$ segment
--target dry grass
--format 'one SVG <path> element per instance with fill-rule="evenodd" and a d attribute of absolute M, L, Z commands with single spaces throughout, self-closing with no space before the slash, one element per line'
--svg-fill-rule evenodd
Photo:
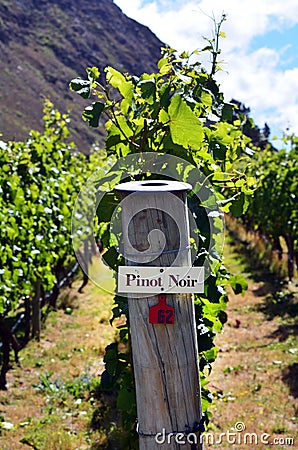
<path fill-rule="evenodd" d="M 41 341 L 37 342 L 32 341 L 20 354 L 21 368 L 15 365 L 8 373 L 8 390 L 0 393 L 0 414 L 5 422 L 13 424 L 13 430 L 6 430 L 2 428 L 0 438 L 0 448 L 4 450 L 35 448 L 41 450 L 69 450 L 90 448 L 91 442 L 88 431 L 89 424 L 92 417 L 93 408 L 89 398 L 79 401 L 67 392 L 63 387 L 52 392 L 51 389 L 37 390 L 33 385 L 42 385 L 41 379 L 48 375 L 51 380 L 61 382 L 62 387 L 65 383 L 73 383 L 75 387 L 83 373 L 98 380 L 104 368 L 103 357 L 105 346 L 115 338 L 117 330 L 108 323 L 111 315 L 112 296 L 104 293 L 89 282 L 84 294 L 76 294 L 79 283 L 74 283 L 73 289 L 64 291 L 60 300 L 64 309 L 60 309 L 56 312 L 51 312 L 47 318 Z M 72 308 L 72 314 L 65 314 L 65 307 Z"/>
<path fill-rule="evenodd" d="M 298 408 L 297 363 L 298 350 L 296 317 L 297 313 L 297 286 L 291 284 L 286 288 L 273 279 L 268 279 L 260 281 L 249 280 L 249 288 L 244 297 L 231 294 L 228 309 L 228 320 L 223 334 L 217 337 L 217 345 L 220 350 L 211 379 L 210 387 L 214 395 L 215 399 L 212 409 L 213 414 L 210 431 L 218 438 L 220 432 L 235 431 L 235 423 L 242 422 L 245 426 L 245 431 L 238 433 L 229 439 L 240 439 L 233 445 L 224 439 L 219 445 L 206 446 L 209 448 L 235 448 L 239 450 L 253 448 L 262 450 L 272 448 L 280 449 L 288 446 L 267 444 L 260 442 L 262 433 L 268 433 L 270 444 L 275 439 L 296 438 L 296 447 L 290 444 L 290 448 L 297 448 L 297 412 Z M 239 263 L 239 255 L 231 252 L 231 245 L 226 250 L 226 260 L 233 273 L 242 273 L 247 270 L 244 264 Z M 244 444 L 244 433 L 256 433 L 258 437 L 258 444 Z M 284 292 L 283 296 L 276 292 Z"/>
<path fill-rule="evenodd" d="M 13 424 L 14 429 L 8 430 L 2 428 L 0 436 L 0 448 L 4 450 L 26 450 L 33 448 L 40 450 L 77 450 L 106 448 L 106 434 L 104 430 L 92 431 L 90 427 L 92 420 L 98 423 L 109 420 L 111 428 L 117 416 L 112 408 L 106 415 L 103 406 L 101 418 L 99 408 L 94 416 L 97 405 L 86 391 L 85 398 L 77 398 L 62 387 L 69 382 L 76 388 L 83 375 L 93 375 L 93 380 L 98 380 L 103 370 L 104 347 L 115 338 L 116 330 L 109 323 L 111 313 L 112 297 L 102 292 L 89 282 L 83 295 L 75 292 L 81 282 L 77 281 L 72 290 L 65 290 L 60 300 L 62 308 L 48 315 L 40 344 L 32 341 L 20 354 L 22 369 L 14 365 L 8 374 L 8 392 L 0 392 L 0 414 L 5 422 Z M 246 433 L 257 433 L 259 439 L 263 433 L 269 433 L 270 439 L 294 437 L 297 426 L 297 361 L 298 349 L 296 320 L 297 312 L 297 288 L 294 284 L 283 286 L 259 272 L 252 276 L 247 267 L 247 263 L 230 243 L 226 248 L 225 260 L 233 273 L 245 273 L 250 285 L 245 297 L 231 295 L 228 311 L 229 319 L 223 334 L 217 337 L 217 344 L 220 350 L 211 378 L 210 387 L 215 397 L 212 409 L 213 415 L 208 432 L 218 439 L 220 432 L 233 431 L 236 422 L 243 422 L 246 428 L 243 433 L 236 433 L 237 439 Z M 284 449 L 287 445 L 244 444 L 240 442 L 234 445 L 223 439 L 220 444 L 207 445 L 206 450 L 217 448 L 254 449 Z M 47 375 L 52 382 L 62 383 L 60 389 L 45 387 Z M 73 313 L 65 314 L 69 307 Z M 33 386 L 40 385 L 40 390 Z M 116 445 L 111 448 L 122 448 Z"/>

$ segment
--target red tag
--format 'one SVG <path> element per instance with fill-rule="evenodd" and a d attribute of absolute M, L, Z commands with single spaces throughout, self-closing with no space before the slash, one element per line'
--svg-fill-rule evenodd
<path fill-rule="evenodd" d="M 174 308 L 166 304 L 166 296 L 165 294 L 161 294 L 159 295 L 158 296 L 158 304 L 151 307 L 150 306 L 149 313 L 149 323 L 154 324 L 173 324 L 174 322 Z"/>

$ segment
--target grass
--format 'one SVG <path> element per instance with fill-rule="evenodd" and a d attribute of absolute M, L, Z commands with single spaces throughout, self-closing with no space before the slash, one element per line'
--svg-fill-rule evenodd
<path fill-rule="evenodd" d="M 244 258 L 237 245 L 228 236 L 224 254 L 225 263 L 232 273 L 244 274 L 250 283 L 244 298 L 231 294 L 228 309 L 228 320 L 223 333 L 217 337 L 217 345 L 220 351 L 211 376 L 210 388 L 215 398 L 212 408 L 213 415 L 209 429 L 216 435 L 221 432 L 234 431 L 236 422 L 243 422 L 246 431 L 236 433 L 237 439 L 237 450 L 248 449 L 249 445 L 243 441 L 245 433 L 257 433 L 259 440 L 257 449 L 270 449 L 273 445 L 260 442 L 262 433 L 268 433 L 270 442 L 277 438 L 282 442 L 285 437 L 296 438 L 298 405 L 297 400 L 298 394 L 297 381 L 298 376 L 296 363 L 298 354 L 297 327 L 295 320 L 297 313 L 297 288 L 294 283 L 287 285 L 260 266 L 255 270 L 250 270 L 248 255 Z M 224 440 L 220 444 L 205 448 L 230 448 L 232 444 Z M 278 449 L 285 448 L 284 443 L 273 447 Z"/>
<path fill-rule="evenodd" d="M 112 296 L 101 291 L 91 283 L 86 286 L 84 294 L 76 293 L 81 280 L 77 280 L 71 289 L 65 289 L 59 299 L 59 309 L 49 314 L 44 324 L 42 342 L 32 342 L 20 352 L 22 368 L 15 365 L 8 373 L 8 391 L 0 392 L 0 448 L 4 450 L 26 450 L 30 448 L 41 450 L 76 450 L 123 449 L 119 427 L 119 418 L 116 412 L 113 394 L 108 401 L 100 394 L 98 387 L 100 376 L 104 368 L 103 359 L 105 346 L 117 337 L 117 328 L 110 325 Z M 216 338 L 219 351 L 209 385 L 214 397 L 211 419 L 208 432 L 216 436 L 228 430 L 232 431 L 236 423 L 241 421 L 245 426 L 245 433 L 269 433 L 270 439 L 294 437 L 297 428 L 298 366 L 297 361 L 298 349 L 296 319 L 297 293 L 294 283 L 288 286 L 277 283 L 259 269 L 257 276 L 249 270 L 248 260 L 241 255 L 229 237 L 225 249 L 225 263 L 234 274 L 244 273 L 250 285 L 245 297 L 231 295 L 228 310 L 228 320 L 223 333 Z M 260 450 L 285 448 L 285 445 L 268 445 L 260 443 L 256 446 L 241 443 L 231 447 L 241 450 L 252 448 Z M 223 440 L 220 444 L 206 445 L 206 450 L 217 448 L 230 448 L 232 444 Z"/>
<path fill-rule="evenodd" d="M 80 281 L 74 283 L 73 289 L 65 291 L 60 299 L 60 309 L 49 313 L 44 326 L 42 340 L 38 342 L 31 341 L 20 353 L 21 368 L 15 365 L 8 373 L 8 391 L 0 394 L 0 421 L 0 432 L 0 448 L 4 450 L 33 448 L 41 450 L 76 449 L 91 448 L 92 440 L 100 441 L 100 432 L 94 433 L 92 439 L 90 425 L 97 403 L 93 395 L 98 385 L 103 368 L 103 357 L 105 346 L 116 338 L 117 329 L 106 322 L 111 315 L 112 296 L 102 292 L 90 282 L 82 295 L 75 293 Z M 66 308 L 71 308 L 72 314 L 65 314 Z M 12 429 L 6 425 L 11 423 Z"/>

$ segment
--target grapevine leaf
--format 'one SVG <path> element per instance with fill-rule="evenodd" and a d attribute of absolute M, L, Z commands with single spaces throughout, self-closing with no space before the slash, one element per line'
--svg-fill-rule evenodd
<path fill-rule="evenodd" d="M 230 207 L 230 210 L 231 214 L 235 217 L 239 217 L 243 214 L 245 207 L 245 194 L 242 192 L 241 192 L 238 198 L 234 201 Z"/>
<path fill-rule="evenodd" d="M 106 347 L 106 352 L 104 357 L 104 361 L 106 365 L 106 369 L 109 374 L 109 375 L 114 376 L 116 372 L 118 361 L 118 351 L 117 346 L 114 342 Z"/>
<path fill-rule="evenodd" d="M 204 352 L 204 355 L 207 361 L 210 362 L 214 362 L 218 353 L 218 348 L 216 347 L 212 347 L 211 349 Z"/>
<path fill-rule="evenodd" d="M 199 352 L 207 351 L 208 350 L 212 349 L 214 345 L 213 341 L 214 333 L 210 332 L 208 333 L 206 333 L 199 336 L 198 343 L 198 348 Z"/>
<path fill-rule="evenodd" d="M 102 258 L 105 263 L 114 270 L 116 270 L 120 262 L 119 257 L 119 255 L 115 247 L 111 247 L 103 254 Z"/>
<path fill-rule="evenodd" d="M 128 412 L 133 412 L 135 408 L 135 392 L 132 390 L 125 387 L 120 390 L 120 391 L 118 395 L 117 402 L 117 409 L 122 410 Z"/>
<path fill-rule="evenodd" d="M 172 87 L 168 86 L 162 90 L 160 94 L 160 105 L 164 108 L 168 108 L 170 103 L 171 95 L 171 88 Z"/>
<path fill-rule="evenodd" d="M 210 406 L 210 405 L 212 401 L 212 396 L 211 398 L 210 393 L 208 397 L 209 390 L 207 393 L 202 392 L 202 399 L 201 397 L 202 405 L 202 409 L 203 413 L 207 413 L 206 412 Z"/>
<path fill-rule="evenodd" d="M 110 221 L 115 210 L 119 202 L 119 200 L 115 194 L 114 192 L 108 192 L 103 196 L 100 202 L 100 206 L 97 210 L 97 216 L 99 220 L 99 222 L 105 222 Z M 114 181 L 115 177 L 120 174 L 114 173 L 112 175 L 111 181 Z M 108 177 L 104 177 L 102 178 L 103 182 L 104 182 L 108 183 L 109 181 Z"/>
<path fill-rule="evenodd" d="M 188 146 L 195 148 L 199 148 L 202 142 L 203 138 L 203 132 L 202 125 L 195 115 L 191 109 L 186 103 L 180 96 L 175 96 L 172 100 L 169 107 L 170 125 L 170 130 L 173 142 L 181 145 L 185 148 L 188 148 Z"/>
<path fill-rule="evenodd" d="M 89 80 L 84 80 L 78 77 L 78 78 L 73 79 L 70 83 L 70 89 L 73 91 L 78 93 L 82 98 L 86 99 L 90 97 L 91 93 L 91 81 Z"/>
<path fill-rule="evenodd" d="M 208 51 L 212 51 L 213 49 L 211 45 L 207 45 L 209 46 L 205 46 L 202 50 L 201 48 L 201 52 Z"/>
<path fill-rule="evenodd" d="M 90 67 L 86 69 L 87 75 L 88 75 L 88 79 L 93 82 L 98 78 L 99 78 L 100 74 L 99 69 L 96 67 Z"/>
<path fill-rule="evenodd" d="M 104 110 L 105 106 L 106 105 L 101 102 L 94 102 L 86 107 L 85 107 L 84 111 L 82 115 L 83 119 L 89 123 L 89 126 L 96 128 L 99 124 L 99 120 L 101 115 Z"/>
<path fill-rule="evenodd" d="M 105 369 L 101 376 L 101 379 L 100 386 L 103 391 L 106 391 L 113 390 L 114 386 L 114 377 L 110 375 L 108 371 L 106 370 Z"/>
<path fill-rule="evenodd" d="M 236 295 L 240 294 L 244 294 L 248 287 L 248 284 L 244 277 L 241 275 L 230 276 L 230 284 L 233 290 Z"/>
<path fill-rule="evenodd" d="M 222 112 L 222 116 L 221 114 L 222 120 L 229 122 L 232 122 L 233 117 L 234 105 L 230 103 L 226 103 L 223 105 Z"/>
<path fill-rule="evenodd" d="M 164 124 L 169 122 L 169 118 L 170 119 L 168 114 L 167 113 L 163 108 L 159 113 L 159 118 L 160 122 Z"/>
<path fill-rule="evenodd" d="M 124 115 L 127 111 L 133 95 L 133 86 L 132 82 L 128 81 L 127 80 L 124 75 L 116 70 L 112 67 L 108 67 L 105 69 L 107 74 L 107 79 L 110 84 L 119 91 L 123 98 L 124 98 L 122 106 L 123 111 Z"/>
<path fill-rule="evenodd" d="M 153 104 L 155 100 L 156 92 L 156 85 L 154 81 L 155 80 L 143 80 L 139 82 L 138 86 L 140 87 L 142 95 L 143 98 L 146 99 L 149 104 Z"/>

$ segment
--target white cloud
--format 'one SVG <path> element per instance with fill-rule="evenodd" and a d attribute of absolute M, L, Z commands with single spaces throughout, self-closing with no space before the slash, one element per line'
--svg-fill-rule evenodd
<path fill-rule="evenodd" d="M 252 115 L 258 125 L 262 127 L 266 121 L 274 131 L 280 135 L 289 124 L 298 135 L 298 68 L 284 71 L 279 70 L 280 60 L 278 53 L 271 49 L 266 49 L 262 48 L 249 55 L 238 53 L 238 64 L 231 67 L 228 74 L 221 73 L 218 78 L 224 90 L 227 99 L 234 98 L 241 101 L 251 108 Z"/>
<path fill-rule="evenodd" d="M 214 15 L 218 20 L 223 12 L 229 16 L 224 28 L 227 34 L 230 48 L 247 47 L 253 37 L 261 35 L 272 30 L 277 30 L 294 25 L 298 22 L 298 15 L 297 0 L 261 0 L 219 0 L 184 1 L 174 0 L 154 0 L 147 2 L 140 0 L 113 0 L 128 15 L 150 27 L 152 31 L 167 43 L 179 50 L 193 50 L 197 45 L 198 39 L 203 35 L 210 35 L 212 24 L 210 18 Z"/>
<path fill-rule="evenodd" d="M 191 0 L 114 0 L 117 5 L 121 7 L 124 13 L 147 26 L 163 41 L 178 50 L 192 50 L 203 47 L 202 36 L 211 37 L 213 30 L 212 16 L 219 20 L 223 12 L 227 15 L 227 19 L 222 28 L 228 37 L 220 42 L 222 51 L 219 59 L 225 62 L 223 67 L 227 72 L 220 73 L 218 77 L 225 95 L 228 100 L 233 97 L 243 102 L 251 108 L 251 113 L 257 123 L 261 128 L 266 121 L 273 131 L 280 134 L 290 123 L 293 130 L 298 136 L 298 67 L 287 70 L 285 62 L 282 58 L 284 49 L 261 47 L 256 50 L 251 49 L 252 41 L 256 49 L 257 38 L 273 31 L 279 32 L 298 24 L 298 15 L 297 0 L 241 0 L 203 0 L 199 1 Z M 294 43 L 289 42 L 289 46 Z"/>

